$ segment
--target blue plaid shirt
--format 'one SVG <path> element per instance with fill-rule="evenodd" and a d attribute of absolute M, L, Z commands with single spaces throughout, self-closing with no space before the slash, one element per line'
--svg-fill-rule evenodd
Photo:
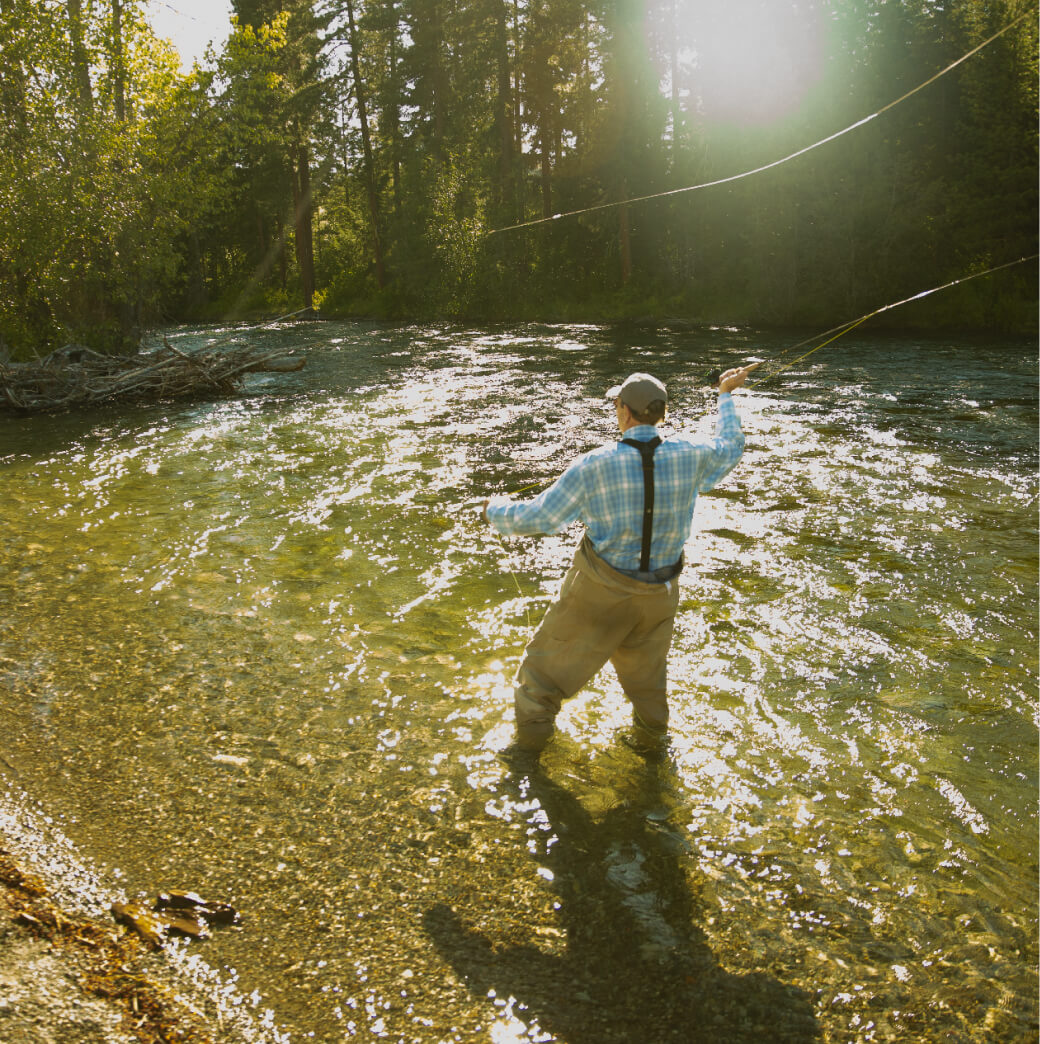
<path fill-rule="evenodd" d="M 640 560 L 644 490 L 640 451 L 621 442 L 588 452 L 574 461 L 553 485 L 531 501 L 514 502 L 505 497 L 493 498 L 486 509 L 489 522 L 503 535 L 528 535 L 553 533 L 581 520 L 596 552 L 617 570 L 638 570 Z M 725 392 L 718 397 L 719 411 L 713 439 L 697 440 L 680 434 L 668 436 L 654 452 L 655 497 L 650 567 L 653 571 L 676 563 L 690 534 L 697 495 L 713 488 L 740 461 L 745 440 L 731 395 Z M 645 442 L 658 435 L 654 425 L 641 425 L 629 429 L 623 437 Z"/>

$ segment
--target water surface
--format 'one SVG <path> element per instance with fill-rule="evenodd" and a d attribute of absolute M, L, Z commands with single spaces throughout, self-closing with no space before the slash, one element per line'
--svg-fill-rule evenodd
<path fill-rule="evenodd" d="M 673 426 L 709 431 L 713 404 L 702 378 L 713 367 L 780 353 L 794 340 L 736 330 L 656 331 L 545 325 L 491 330 L 328 323 L 241 332 L 264 346 L 303 346 L 309 365 L 299 374 L 252 377 L 241 398 L 0 421 L 0 718 L 4 774 L 38 798 L 83 853 L 136 896 L 182 886 L 237 901 L 246 924 L 198 946 L 212 964 L 230 969 L 292 1039 L 438 1041 L 1035 1040 L 1037 891 L 1037 390 L 1034 346 L 845 338 L 791 370 L 738 393 L 748 444 L 743 462 L 698 508 L 672 658 L 673 733 L 666 758 L 650 763 L 624 744 L 628 707 L 609 668 L 560 715 L 560 732 L 536 768 L 501 757 L 511 735 L 510 681 L 525 643 L 557 588 L 580 534 L 502 540 L 477 519 L 482 496 L 540 487 L 580 452 L 615 437 L 603 391 L 633 369 L 650 369 L 670 384 Z M 187 348 L 220 331 L 170 331 Z"/>

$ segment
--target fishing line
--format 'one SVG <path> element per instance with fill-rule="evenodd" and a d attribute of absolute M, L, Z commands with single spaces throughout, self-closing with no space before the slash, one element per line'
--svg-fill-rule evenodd
<path fill-rule="evenodd" d="M 834 334 L 834 336 L 823 342 L 771 374 L 752 382 L 747 382 L 749 386 L 756 385 L 772 376 L 774 376 L 793 366 L 815 352 L 826 346 L 857 327 L 871 316 L 867 315 L 841 327 L 831 329 L 838 329 L 839 332 Z M 794 350 L 795 346 L 785 351 Z M 817 336 L 826 336 L 826 334 L 816 335 Z M 802 342 L 803 345 L 809 342 Z"/>
<path fill-rule="evenodd" d="M 758 386 L 797 364 L 873 317 L 901 306 L 953 287 L 1038 258 L 1040 254 L 1033 254 L 989 268 L 985 270 L 967 275 L 878 308 L 858 318 L 839 325 L 796 344 L 780 353 L 780 357 L 805 346 L 818 338 L 828 338 L 808 351 L 754 382 L 748 382 L 748 386 Z"/>
<path fill-rule="evenodd" d="M 529 631 L 532 625 L 528 603 L 528 599 L 524 594 L 516 574 L 512 567 L 507 560 L 506 567 L 512 578 L 524 608 L 527 627 Z M 504 553 L 508 554 L 508 549 L 499 535 L 498 541 Z"/>
<path fill-rule="evenodd" d="M 163 0 L 150 0 L 154 5 L 161 6 L 182 17 L 201 24 L 201 20 L 196 16 L 188 12 L 182 10 Z"/>
<path fill-rule="evenodd" d="M 485 523 L 485 529 L 490 535 L 494 544 L 498 547 L 503 557 L 502 563 L 512 579 L 524 609 L 528 631 L 532 626 L 527 596 L 525 596 L 516 573 L 510 564 L 509 559 L 510 553 L 502 537 L 494 527 Z"/>
<path fill-rule="evenodd" d="M 846 134 L 865 125 L 932 84 L 1019 24 L 1033 12 L 1027 11 L 971 50 L 919 85 L 869 115 L 842 129 L 786 156 L 750 170 L 712 181 L 613 202 L 604 203 L 581 209 L 556 214 L 487 231 L 486 236 L 535 226 L 562 219 L 695 191 L 741 180 L 777 167 L 841 137 Z"/>
<path fill-rule="evenodd" d="M 207 350 L 221 346 L 241 336 L 290 319 L 305 313 L 315 314 L 315 309 L 308 306 L 275 318 L 237 328 L 224 336 L 204 345 Z M 315 343 L 316 339 L 306 344 Z"/>

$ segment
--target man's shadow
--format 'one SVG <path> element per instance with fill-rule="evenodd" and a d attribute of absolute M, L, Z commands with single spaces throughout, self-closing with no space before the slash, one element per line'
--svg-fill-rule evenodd
<path fill-rule="evenodd" d="M 427 911 L 423 922 L 436 947 L 475 996 L 515 997 L 514 1015 L 567 1044 L 663 1043 L 808 1042 L 819 1038 L 808 995 L 762 972 L 733 976 L 718 965 L 699 926 L 696 902 L 684 870 L 689 844 L 666 823 L 668 764 L 646 762 L 625 802 L 596 819 L 565 789 L 551 781 L 538 764 L 513 767 L 505 783 L 506 795 L 522 802 L 536 800 L 544 813 L 534 858 L 552 871 L 561 925 L 567 935 L 565 953 L 546 953 L 534 943 L 504 944 L 469 927 L 458 913 L 442 903 Z"/>

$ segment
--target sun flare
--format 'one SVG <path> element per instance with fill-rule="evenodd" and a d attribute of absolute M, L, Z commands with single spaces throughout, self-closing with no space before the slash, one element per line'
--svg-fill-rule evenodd
<path fill-rule="evenodd" d="M 758 0 L 712 0 L 706 3 L 690 4 L 685 10 L 680 32 L 689 45 L 688 59 L 694 93 L 703 115 L 710 120 L 756 123 L 769 122 L 794 110 L 820 76 L 822 65 L 822 29 L 819 11 L 800 3 L 763 3 Z"/>

